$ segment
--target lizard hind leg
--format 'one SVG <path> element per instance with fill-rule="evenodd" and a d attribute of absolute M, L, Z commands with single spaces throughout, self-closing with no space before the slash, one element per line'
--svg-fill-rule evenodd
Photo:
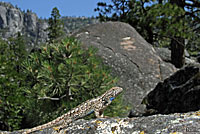
<path fill-rule="evenodd" d="M 53 127 L 54 130 L 58 133 L 64 128 L 61 126 L 57 126 L 59 127 Z"/>
<path fill-rule="evenodd" d="M 58 127 L 53 127 L 53 131 L 54 129 L 58 134 L 60 132 L 60 128 Z"/>
<path fill-rule="evenodd" d="M 67 127 L 72 121 L 72 119 L 67 119 L 69 120 L 62 122 L 64 123 L 59 126 L 53 128 L 55 131 L 59 133 L 62 129 Z"/>

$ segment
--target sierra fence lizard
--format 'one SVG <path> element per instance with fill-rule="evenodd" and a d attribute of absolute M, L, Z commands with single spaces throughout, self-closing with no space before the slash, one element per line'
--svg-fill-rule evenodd
<path fill-rule="evenodd" d="M 65 127 L 74 121 L 86 116 L 94 112 L 96 117 L 99 118 L 99 117 L 103 117 L 103 113 L 104 109 L 108 106 L 117 95 L 123 91 L 123 89 L 119 87 L 113 87 L 100 96 L 96 98 L 91 99 L 86 101 L 74 108 L 72 110 L 61 116 L 52 121 L 42 125 L 26 130 L 24 130 L 23 134 L 28 134 L 39 130 L 56 126 L 58 126 L 57 129 L 58 131 Z"/>

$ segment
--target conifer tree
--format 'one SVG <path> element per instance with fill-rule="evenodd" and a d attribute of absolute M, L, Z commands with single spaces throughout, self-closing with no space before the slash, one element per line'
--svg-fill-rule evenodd
<path fill-rule="evenodd" d="M 16 38 L 9 38 L 10 46 L 9 46 L 11 50 L 12 51 L 13 51 L 15 56 L 13 57 L 15 57 L 16 67 L 17 72 L 20 72 L 20 66 L 21 62 L 25 59 L 28 54 L 26 46 L 26 42 L 23 35 L 21 35 L 20 31 L 19 33 L 18 31 L 17 36 Z"/>
<path fill-rule="evenodd" d="M 61 16 L 58 9 L 55 7 L 54 7 L 51 13 L 51 16 L 48 21 L 49 27 L 48 26 L 47 30 L 49 33 L 48 32 L 49 41 L 47 42 L 52 43 L 57 39 L 60 38 L 64 35 L 63 27 L 64 28 L 63 22 L 61 20 Z"/>
<path fill-rule="evenodd" d="M 21 125 L 22 119 L 22 115 L 23 109 L 21 103 L 22 103 L 24 98 L 22 94 L 20 86 L 23 85 L 24 81 L 23 76 L 21 73 L 20 63 L 25 55 L 26 52 L 23 52 L 26 50 L 22 50 L 22 46 L 23 46 L 22 42 L 22 38 L 23 37 L 19 36 L 16 39 L 12 38 L 12 41 L 10 38 L 9 42 L 4 40 L 0 38 L 0 90 L 0 121 L 0 130 L 10 130 L 19 129 Z"/>

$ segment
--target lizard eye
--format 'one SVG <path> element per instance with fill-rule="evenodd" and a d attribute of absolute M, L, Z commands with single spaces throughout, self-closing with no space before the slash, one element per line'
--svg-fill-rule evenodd
<path fill-rule="evenodd" d="M 108 102 L 105 98 L 104 103 L 105 106 Z"/>

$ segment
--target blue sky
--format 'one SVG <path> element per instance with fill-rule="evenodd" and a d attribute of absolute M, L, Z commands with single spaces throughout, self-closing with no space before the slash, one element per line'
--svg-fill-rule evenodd
<path fill-rule="evenodd" d="M 93 9 L 97 7 L 97 3 L 100 2 L 111 1 L 109 0 L 2 0 L 0 1 L 9 2 L 14 6 L 16 5 L 23 10 L 25 10 L 29 9 L 36 13 L 38 16 L 39 17 L 46 18 L 50 17 L 51 11 L 54 7 L 57 7 L 59 9 L 61 16 L 77 16 L 75 17 L 84 16 L 89 17 L 98 15 L 96 11 L 95 13 Z"/>

